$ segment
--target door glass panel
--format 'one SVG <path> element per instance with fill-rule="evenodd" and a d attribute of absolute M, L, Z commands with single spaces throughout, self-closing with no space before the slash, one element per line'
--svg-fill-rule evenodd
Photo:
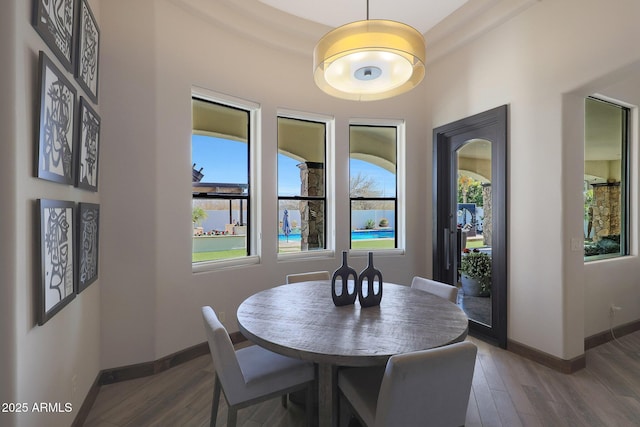
<path fill-rule="evenodd" d="M 485 325 L 491 326 L 492 300 L 491 292 L 492 272 L 492 199 L 491 182 L 492 160 L 492 145 L 490 141 L 482 139 L 467 140 L 458 150 L 456 166 L 457 186 L 456 203 L 458 254 L 458 278 L 460 286 L 459 303 L 469 318 Z"/>

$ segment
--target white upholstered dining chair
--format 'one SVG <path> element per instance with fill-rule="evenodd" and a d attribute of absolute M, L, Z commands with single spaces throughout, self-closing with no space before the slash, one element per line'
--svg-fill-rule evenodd
<path fill-rule="evenodd" d="M 237 420 L 237 410 L 268 399 L 306 388 L 306 408 L 312 408 L 314 376 L 314 364 L 277 354 L 256 345 L 249 346 L 236 351 L 226 330 L 211 307 L 206 306 L 201 309 L 214 368 L 214 388 L 210 426 L 215 427 L 221 391 L 224 395 L 228 405 L 227 427 L 235 427 Z M 313 414 L 311 410 L 307 410 L 307 425 L 311 426 Z"/>
<path fill-rule="evenodd" d="M 322 280 L 330 280 L 331 278 L 329 271 L 314 271 L 312 272 L 298 273 L 294 274 L 290 274 L 286 276 L 286 283 L 288 284 L 301 282 L 305 281 Z"/>
<path fill-rule="evenodd" d="M 473 343 L 466 341 L 442 347 L 392 356 L 388 361 L 385 368 L 345 368 L 338 372 L 338 385 L 340 393 L 341 418 L 342 426 L 346 425 L 346 409 L 350 408 L 362 424 L 368 427 L 406 427 L 419 426 L 454 427 L 464 425 L 473 377 L 477 348 Z"/>
<path fill-rule="evenodd" d="M 411 287 L 439 296 L 452 302 L 457 304 L 457 299 L 458 291 L 457 287 L 444 283 L 433 280 L 415 276 L 412 281 Z"/>

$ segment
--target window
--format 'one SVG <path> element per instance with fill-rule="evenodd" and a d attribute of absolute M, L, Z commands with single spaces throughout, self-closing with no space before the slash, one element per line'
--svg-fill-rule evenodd
<path fill-rule="evenodd" d="M 585 153 L 584 176 L 584 251 L 585 261 L 627 255 L 629 244 L 628 240 L 629 196 L 628 161 L 629 109 L 611 102 L 590 97 L 585 100 Z"/>
<path fill-rule="evenodd" d="M 327 123 L 296 118 L 278 116 L 278 253 L 290 253 L 322 250 L 327 248 L 326 237 L 327 224 L 326 169 Z"/>
<path fill-rule="evenodd" d="M 399 126 L 388 126 L 352 124 L 350 128 L 350 183 L 351 227 L 351 249 L 393 249 L 398 247 L 398 202 L 397 197 L 398 189 L 397 178 Z"/>
<path fill-rule="evenodd" d="M 252 110 L 241 105 L 229 105 L 195 92 L 192 98 L 192 117 L 193 121 L 192 142 L 192 210 L 193 236 L 192 263 L 198 263 L 248 257 L 252 252 L 251 202 L 251 136 Z"/>

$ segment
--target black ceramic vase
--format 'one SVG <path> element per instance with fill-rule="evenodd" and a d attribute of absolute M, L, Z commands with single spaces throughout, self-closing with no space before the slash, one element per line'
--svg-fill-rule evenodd
<path fill-rule="evenodd" d="M 358 282 L 357 272 L 352 268 L 348 266 L 347 259 L 347 252 L 343 250 L 343 258 L 342 265 L 333 274 L 331 284 L 332 299 L 336 306 L 340 306 L 354 304 L 357 294 L 357 280 Z M 351 292 L 349 292 L 349 280 L 353 280 L 353 288 Z M 341 291 L 340 293 L 336 292 L 336 284 Z"/>
<path fill-rule="evenodd" d="M 368 252 L 368 266 L 359 274 L 357 289 L 359 302 L 362 308 L 375 306 L 380 304 L 382 298 L 383 286 L 383 281 L 381 272 L 373 266 L 373 252 Z M 377 292 L 375 293 L 374 284 L 377 280 L 378 284 Z M 366 288 L 366 296 L 365 293 L 365 286 Z"/>

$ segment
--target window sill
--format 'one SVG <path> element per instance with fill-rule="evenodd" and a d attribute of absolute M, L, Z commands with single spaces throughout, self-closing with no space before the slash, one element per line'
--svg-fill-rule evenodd
<path fill-rule="evenodd" d="M 305 251 L 291 253 L 279 253 L 277 257 L 278 261 L 296 261 L 304 259 L 304 260 L 333 258 L 336 253 L 332 250 L 327 249 L 323 250 Z"/>
<path fill-rule="evenodd" d="M 394 249 L 349 249 L 349 255 L 355 257 L 366 257 L 370 251 L 377 255 L 386 256 L 398 256 L 405 255 L 405 250 L 401 248 Z"/>
<path fill-rule="evenodd" d="M 252 265 L 260 264 L 260 257 L 256 255 L 251 256 L 222 260 L 198 262 L 199 263 L 192 263 L 192 272 L 194 274 L 207 272 L 233 268 L 237 268 Z"/>
<path fill-rule="evenodd" d="M 618 253 L 614 253 L 616 254 L 608 254 L 589 256 L 585 256 L 584 259 L 584 263 L 586 264 L 599 261 L 605 261 L 619 259 L 624 258 L 629 256 L 630 255 L 625 255 Z"/>

